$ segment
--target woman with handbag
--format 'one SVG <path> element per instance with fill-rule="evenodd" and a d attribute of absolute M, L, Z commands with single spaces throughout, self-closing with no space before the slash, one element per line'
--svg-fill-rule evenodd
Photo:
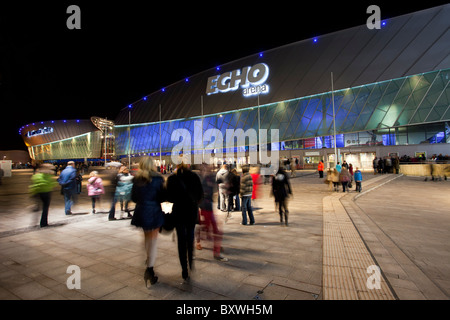
<path fill-rule="evenodd" d="M 349 192 L 348 183 L 351 182 L 351 177 L 347 169 L 348 168 L 343 167 L 339 175 L 339 180 L 342 185 L 343 189 L 343 192 Z"/>
<path fill-rule="evenodd" d="M 157 248 L 157 239 L 160 227 L 164 224 L 164 214 L 161 207 L 161 203 L 165 201 L 164 180 L 162 176 L 154 170 L 152 157 L 144 157 L 139 164 L 139 169 L 133 181 L 131 196 L 132 201 L 136 203 L 135 211 L 131 221 L 132 225 L 142 228 L 144 232 L 144 240 L 147 257 L 146 263 L 147 267 L 144 274 L 144 278 L 146 285 L 149 280 L 152 285 L 157 282 L 158 278 L 155 274 L 154 269 L 154 265 L 156 260 Z"/>

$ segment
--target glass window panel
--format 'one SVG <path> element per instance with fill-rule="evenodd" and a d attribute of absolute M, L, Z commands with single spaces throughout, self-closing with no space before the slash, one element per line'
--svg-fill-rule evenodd
<path fill-rule="evenodd" d="M 320 111 L 318 111 L 314 113 L 314 114 L 307 129 L 306 136 L 316 136 L 319 129 L 321 125 L 323 117 L 323 113 Z"/>
<path fill-rule="evenodd" d="M 379 102 L 377 106 L 378 109 L 386 112 L 389 108 L 396 96 L 404 81 L 404 79 L 395 79 L 397 80 L 392 80 L 390 81 L 388 86 L 385 91 L 383 96 Z"/>
<path fill-rule="evenodd" d="M 437 110 L 435 111 L 443 114 L 441 118 L 438 120 L 450 120 L 450 107 L 449 109 L 450 103 L 450 85 L 447 85 L 446 89 L 445 90 L 442 94 L 438 101 L 436 102 L 436 106 L 433 108 Z"/>
<path fill-rule="evenodd" d="M 410 97 L 412 96 L 413 90 L 419 86 L 420 81 L 422 77 L 420 76 L 414 76 L 406 78 L 395 99 L 390 106 L 383 120 L 383 126 L 390 127 L 396 125 L 396 121 L 398 117 L 404 108 L 406 103 L 409 102 L 414 106 L 414 101 L 411 101 Z M 426 89 L 422 94 L 422 97 L 426 91 Z"/>
<path fill-rule="evenodd" d="M 309 124 L 310 119 L 303 117 L 299 123 L 299 124 L 296 130 L 296 137 L 299 138 L 303 137 L 306 130 Z"/>
<path fill-rule="evenodd" d="M 312 97 L 314 98 L 311 98 L 307 107 L 304 114 L 304 117 L 311 118 L 312 118 L 315 112 L 317 107 L 320 102 L 320 99 L 316 98 Z"/>
<path fill-rule="evenodd" d="M 362 111 L 370 95 L 371 91 L 372 88 L 368 87 L 369 86 L 364 86 L 363 88 L 362 86 L 354 103 L 351 111 L 356 114 L 360 114 Z"/>
<path fill-rule="evenodd" d="M 344 91 L 343 90 L 344 96 L 340 108 L 342 108 L 346 110 L 350 110 L 354 102 L 355 98 L 353 89 L 348 89 Z"/>
<path fill-rule="evenodd" d="M 424 126 L 410 126 L 412 127 L 408 127 L 408 143 L 411 144 L 415 144 L 426 143 L 425 129 Z"/>
<path fill-rule="evenodd" d="M 336 131 L 338 132 L 342 132 L 342 128 L 343 124 L 345 121 L 349 111 L 344 108 L 342 108 L 338 110 L 336 114 Z"/>

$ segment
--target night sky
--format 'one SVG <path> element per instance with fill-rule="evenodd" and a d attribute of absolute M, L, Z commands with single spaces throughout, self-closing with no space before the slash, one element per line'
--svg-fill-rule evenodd
<path fill-rule="evenodd" d="M 447 1 L 433 1 L 406 3 L 360 1 L 330 4 L 317 1 L 304 7 L 303 2 L 281 1 L 272 1 L 266 6 L 263 1 L 234 1 L 225 7 L 210 1 L 198 3 L 191 1 L 165 1 L 155 5 L 153 1 L 95 1 L 42 1 L 16 2 L 6 5 L 4 0 L 0 6 L 0 134 L 0 150 L 27 150 L 18 132 L 21 126 L 32 122 L 65 119 L 89 119 L 92 115 L 114 119 L 121 109 L 142 97 L 184 78 L 225 63 L 253 54 L 294 42 L 347 28 L 365 24 L 369 16 L 366 12 L 368 5 L 377 4 L 381 9 L 381 18 L 385 19 L 443 4 Z M 71 16 L 66 12 L 68 5 L 77 4 L 81 10 L 81 30 L 69 30 L 66 26 L 66 20 Z M 216 1 L 221 4 L 227 1 Z"/>

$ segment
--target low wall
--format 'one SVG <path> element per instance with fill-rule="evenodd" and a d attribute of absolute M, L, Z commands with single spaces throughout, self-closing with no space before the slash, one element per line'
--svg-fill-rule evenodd
<path fill-rule="evenodd" d="M 424 164 L 400 164 L 400 173 L 409 176 L 429 176 L 433 175 L 438 176 L 444 176 L 450 177 L 450 164 L 430 164 L 426 163 Z"/>

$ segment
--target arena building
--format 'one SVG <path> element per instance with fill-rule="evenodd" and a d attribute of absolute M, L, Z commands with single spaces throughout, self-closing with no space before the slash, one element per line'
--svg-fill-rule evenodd
<path fill-rule="evenodd" d="M 39 160 L 114 157 L 124 162 L 142 155 L 153 155 L 158 162 L 171 162 L 181 144 L 185 147 L 183 157 L 193 158 L 196 154 L 214 154 L 214 163 L 225 161 L 240 164 L 249 162 L 248 152 L 254 148 L 279 152 L 279 158 L 296 158 L 303 168 L 314 167 L 321 159 L 329 166 L 334 166 L 337 157 L 365 169 L 371 168 L 374 157 L 431 155 L 449 153 L 450 133 L 450 28 L 450 5 L 445 5 L 382 21 L 381 29 L 370 29 L 364 25 L 301 41 L 259 53 L 203 71 L 150 94 L 122 109 L 114 121 L 98 125 L 99 119 L 41 122 L 22 127 L 21 133 L 33 159 Z M 267 131 L 267 141 L 256 143 L 251 139 L 238 139 L 250 129 Z M 236 141 L 230 151 L 225 142 L 228 130 L 235 130 Z M 278 137 L 271 135 L 271 129 L 278 129 Z M 187 134 L 174 136 L 180 129 Z M 219 132 L 223 140 L 217 139 Z"/>

